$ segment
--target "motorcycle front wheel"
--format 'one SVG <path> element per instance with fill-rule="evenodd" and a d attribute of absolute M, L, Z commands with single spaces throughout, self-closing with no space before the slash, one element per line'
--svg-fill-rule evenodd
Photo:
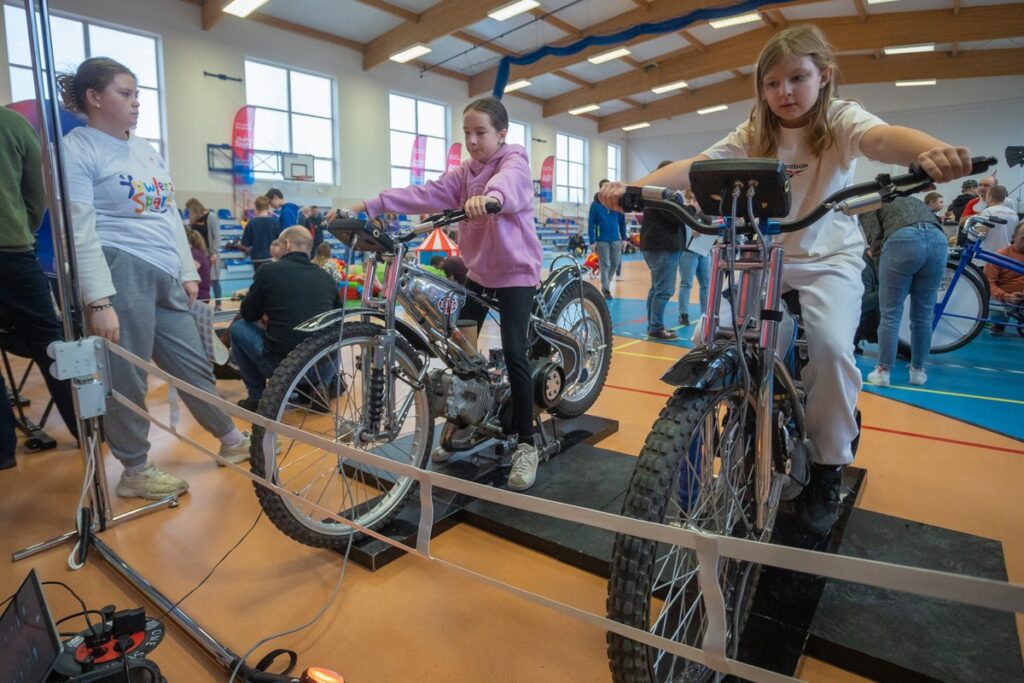
<path fill-rule="evenodd" d="M 583 365 L 584 377 L 566 388 L 559 401 L 550 411 L 558 417 L 573 417 L 584 414 L 594 403 L 602 391 L 611 363 L 612 340 L 611 317 L 604 298 L 596 288 L 588 283 L 578 280 L 566 288 L 552 308 L 550 321 L 583 341 Z"/>

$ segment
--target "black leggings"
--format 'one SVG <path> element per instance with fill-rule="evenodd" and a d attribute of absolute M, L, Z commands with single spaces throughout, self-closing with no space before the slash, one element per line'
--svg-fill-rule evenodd
<path fill-rule="evenodd" d="M 536 291 L 536 287 L 522 287 L 486 288 L 471 279 L 467 279 L 465 287 L 476 294 L 485 294 L 497 299 L 501 318 L 500 333 L 504 358 L 510 382 L 513 424 L 520 442 L 533 444 L 534 428 L 534 403 L 529 364 L 527 358 L 528 326 Z M 469 298 L 459 318 L 477 321 L 478 332 L 486 319 L 487 307 L 473 299 Z"/>

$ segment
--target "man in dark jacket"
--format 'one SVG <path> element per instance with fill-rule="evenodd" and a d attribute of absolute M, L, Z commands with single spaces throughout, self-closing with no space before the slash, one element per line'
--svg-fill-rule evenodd
<path fill-rule="evenodd" d="M 285 252 L 280 260 L 268 264 L 256 272 L 253 283 L 240 307 L 241 319 L 232 324 L 230 331 L 232 351 L 249 396 L 238 403 L 243 408 L 255 411 L 268 379 L 280 363 L 308 335 L 293 328 L 310 318 L 341 305 L 337 287 L 329 274 L 310 260 L 312 238 L 308 230 L 300 226 L 293 226 L 283 231 L 279 237 Z M 265 326 L 260 323 L 265 318 Z"/>
<path fill-rule="evenodd" d="M 978 181 L 971 179 L 967 179 L 962 184 L 961 194 L 955 198 L 949 207 L 948 211 L 953 213 L 957 221 L 959 221 L 968 203 L 978 196 Z"/>
<path fill-rule="evenodd" d="M 674 340 L 678 338 L 675 332 L 664 327 L 664 312 L 668 301 L 674 295 L 677 269 L 683 244 L 684 231 L 682 225 L 676 222 L 666 213 L 649 209 L 644 211 L 640 234 L 640 249 L 645 260 L 651 271 L 651 286 L 647 296 L 648 337 L 661 340 Z M 663 161 L 658 168 L 668 165 L 672 161 Z"/>

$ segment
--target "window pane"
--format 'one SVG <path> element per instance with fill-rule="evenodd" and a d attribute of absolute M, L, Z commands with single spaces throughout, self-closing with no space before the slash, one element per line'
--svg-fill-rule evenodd
<path fill-rule="evenodd" d="M 506 137 L 506 142 L 510 144 L 517 144 L 526 148 L 526 125 L 512 121 L 509 126 L 508 133 Z"/>
<path fill-rule="evenodd" d="M 146 140 L 162 157 L 163 155 L 162 143 L 157 140 Z"/>
<path fill-rule="evenodd" d="M 569 164 L 569 180 L 568 184 L 573 187 L 581 188 L 583 185 L 583 169 L 581 165 L 575 164 Z"/>
<path fill-rule="evenodd" d="M 332 127 L 330 119 L 292 114 L 292 152 L 299 154 L 311 154 L 315 156 L 333 158 L 334 154 L 334 148 L 332 134 Z"/>
<path fill-rule="evenodd" d="M 33 74 L 30 69 L 15 67 L 10 67 L 10 76 L 11 96 L 13 102 L 36 98 Z"/>
<path fill-rule="evenodd" d="M 391 162 L 392 166 L 402 166 L 409 167 L 411 164 L 412 151 L 415 135 L 394 130 L 390 132 Z"/>
<path fill-rule="evenodd" d="M 560 160 L 556 160 L 555 179 L 558 184 L 565 185 L 568 183 L 568 166 L 567 162 Z"/>
<path fill-rule="evenodd" d="M 258 108 L 255 113 L 253 129 L 254 135 L 254 147 L 258 150 L 291 152 L 289 144 L 288 117 L 287 113 Z"/>
<path fill-rule="evenodd" d="M 431 171 L 425 171 L 424 175 L 425 181 L 436 180 L 443 174 L 441 172 Z"/>
<path fill-rule="evenodd" d="M 156 44 L 154 39 L 108 28 L 91 25 L 89 27 L 90 42 L 93 54 L 106 56 L 122 63 L 135 73 L 140 86 L 158 87 L 156 56 Z"/>
<path fill-rule="evenodd" d="M 558 186 L 556 189 L 556 201 L 563 202 L 568 201 L 568 190 L 563 186 Z"/>
<path fill-rule="evenodd" d="M 416 100 L 398 95 L 390 94 L 390 129 L 405 131 L 415 133 L 416 131 Z"/>
<path fill-rule="evenodd" d="M 160 109 L 158 92 L 156 90 L 140 89 L 139 99 L 140 103 L 138 124 L 135 132 L 137 136 L 152 139 L 158 139 L 162 137 L 160 125 Z"/>
<path fill-rule="evenodd" d="M 291 71 L 291 93 L 292 111 L 330 118 L 332 114 L 331 82 L 329 79 L 293 71 Z"/>
<path fill-rule="evenodd" d="M 444 106 L 422 101 L 417 101 L 419 114 L 418 127 L 418 133 L 442 138 L 446 138 L 445 113 L 446 109 Z"/>
<path fill-rule="evenodd" d="M 58 73 L 65 71 L 74 71 L 81 62 L 86 58 L 83 26 L 81 22 L 51 15 L 51 32 L 55 61 Z M 156 82 L 150 84 L 155 86 Z"/>
<path fill-rule="evenodd" d="M 566 136 L 557 133 L 556 138 L 556 155 L 558 159 L 567 159 L 568 142 Z"/>
<path fill-rule="evenodd" d="M 396 188 L 405 187 L 410 185 L 410 171 L 406 168 L 397 168 L 393 167 L 391 170 L 391 187 Z"/>
<path fill-rule="evenodd" d="M 569 160 L 574 162 L 581 163 L 583 162 L 583 140 L 579 138 L 571 137 L 569 139 Z"/>
<path fill-rule="evenodd" d="M 442 138 L 428 137 L 427 139 L 425 169 L 444 171 L 447 159 L 447 151 L 445 147 L 445 142 Z"/>
<path fill-rule="evenodd" d="M 314 182 L 319 183 L 332 184 L 334 181 L 334 164 L 332 159 L 314 159 Z"/>
<path fill-rule="evenodd" d="M 569 189 L 569 201 L 575 203 L 583 203 L 583 189 Z"/>
<path fill-rule="evenodd" d="M 31 66 L 30 50 L 28 40 L 27 20 L 24 8 L 4 4 L 4 11 L 5 31 L 6 37 L 8 61 L 12 64 Z"/>
<path fill-rule="evenodd" d="M 262 64 L 256 62 L 246 61 L 245 66 L 246 94 L 247 104 L 283 109 L 288 109 L 287 93 L 287 70 Z M 257 127 L 256 134 L 260 132 Z"/>

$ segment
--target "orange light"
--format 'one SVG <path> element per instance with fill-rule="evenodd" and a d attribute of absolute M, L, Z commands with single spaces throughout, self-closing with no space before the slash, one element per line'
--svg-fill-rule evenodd
<path fill-rule="evenodd" d="M 310 667 L 305 670 L 301 677 L 301 683 L 344 683 L 344 678 L 339 674 L 329 669 L 318 667 Z"/>

